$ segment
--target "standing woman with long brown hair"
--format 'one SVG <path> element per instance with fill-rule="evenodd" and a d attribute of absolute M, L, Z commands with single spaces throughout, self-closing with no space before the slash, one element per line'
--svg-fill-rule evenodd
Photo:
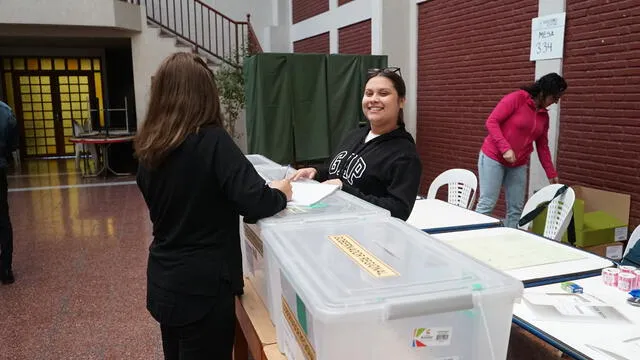
<path fill-rule="evenodd" d="M 147 273 L 147 309 L 160 324 L 165 359 L 210 359 L 231 360 L 235 326 L 234 296 L 242 293 L 243 286 L 239 229 L 239 214 L 252 221 L 270 216 L 285 208 L 291 196 L 291 184 L 285 180 L 266 184 L 223 128 L 219 97 L 213 73 L 197 55 L 186 53 L 175 53 L 164 60 L 152 81 L 149 106 L 145 120 L 135 139 L 135 149 L 139 164 L 137 182 L 147 204 L 153 226 L 153 240 L 150 246 Z"/>

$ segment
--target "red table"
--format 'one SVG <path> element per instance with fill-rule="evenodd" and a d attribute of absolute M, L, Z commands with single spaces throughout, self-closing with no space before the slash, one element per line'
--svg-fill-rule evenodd
<path fill-rule="evenodd" d="M 69 141 L 75 144 L 90 145 L 96 145 L 100 147 L 100 151 L 103 155 L 102 167 L 92 176 L 98 176 L 105 171 L 105 177 L 110 172 L 116 175 L 130 175 L 127 173 L 118 173 L 110 167 L 109 162 L 108 148 L 113 144 L 119 143 L 132 142 L 136 136 L 132 135 L 115 136 L 96 135 L 87 136 L 71 137 Z"/>

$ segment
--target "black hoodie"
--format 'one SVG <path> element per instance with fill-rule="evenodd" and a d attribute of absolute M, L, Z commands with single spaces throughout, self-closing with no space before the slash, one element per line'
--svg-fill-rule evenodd
<path fill-rule="evenodd" d="M 360 198 L 390 211 L 392 216 L 404 220 L 408 218 L 413 208 L 418 191 L 422 171 L 422 167 L 413 138 L 402 126 L 388 133 L 379 136 L 365 143 L 365 139 L 371 128 L 367 126 L 353 130 L 347 135 L 325 166 L 318 168 L 317 180 L 340 179 L 343 184 L 342 190 Z"/>

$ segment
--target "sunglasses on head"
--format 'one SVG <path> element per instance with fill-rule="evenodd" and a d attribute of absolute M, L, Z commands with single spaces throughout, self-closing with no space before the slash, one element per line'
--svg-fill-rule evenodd
<path fill-rule="evenodd" d="M 380 69 L 377 68 L 373 68 L 368 70 L 368 75 L 371 76 L 375 76 L 382 73 L 383 74 L 387 74 L 396 73 L 401 76 L 402 76 L 401 72 L 399 67 L 388 67 Z"/>

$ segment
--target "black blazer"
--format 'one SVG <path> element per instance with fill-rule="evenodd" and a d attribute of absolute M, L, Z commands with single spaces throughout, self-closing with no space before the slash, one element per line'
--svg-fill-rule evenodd
<path fill-rule="evenodd" d="M 153 240 L 150 246 L 147 275 L 148 283 L 148 302 L 160 300 L 183 304 L 182 308 L 202 299 L 205 304 L 218 294 L 222 282 L 227 283 L 234 294 L 241 294 L 243 285 L 239 227 L 239 215 L 255 220 L 273 215 L 286 207 L 286 196 L 278 190 L 269 188 L 224 129 L 217 127 L 207 127 L 191 135 L 156 168 L 148 169 L 141 165 L 138 169 L 137 183 L 149 208 L 150 218 L 153 224 Z M 157 317 L 162 317 L 162 311 L 156 311 Z M 173 317 L 179 322 L 179 316 L 174 313 Z"/>

